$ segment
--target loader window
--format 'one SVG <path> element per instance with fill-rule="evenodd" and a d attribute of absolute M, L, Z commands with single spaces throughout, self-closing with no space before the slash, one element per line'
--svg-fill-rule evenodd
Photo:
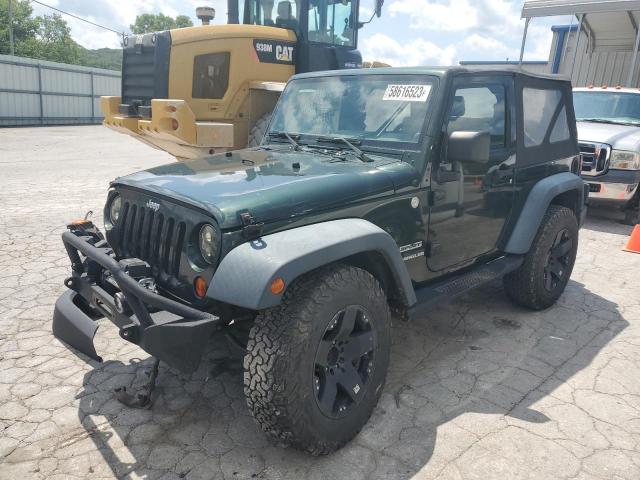
<path fill-rule="evenodd" d="M 308 19 L 308 32 L 310 41 L 329 44 L 354 47 L 355 41 L 355 3 L 350 0 L 311 0 L 309 4 Z"/>
<path fill-rule="evenodd" d="M 245 23 L 268 26 L 274 26 L 293 30 L 297 32 L 299 24 L 299 0 L 249 0 L 249 6 L 248 15 L 245 13 Z"/>
<path fill-rule="evenodd" d="M 192 98 L 220 99 L 224 97 L 228 87 L 230 55 L 227 51 L 222 53 L 216 53 L 200 55 L 194 58 L 193 80 L 192 87 Z"/>

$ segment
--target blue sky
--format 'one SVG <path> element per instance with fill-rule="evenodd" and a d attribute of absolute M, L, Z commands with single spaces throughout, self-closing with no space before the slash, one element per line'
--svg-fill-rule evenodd
<path fill-rule="evenodd" d="M 455 64 L 461 60 L 514 60 L 518 58 L 524 21 L 520 19 L 521 1 L 499 0 L 385 0 L 382 17 L 365 26 L 360 32 L 359 47 L 365 59 L 385 61 L 395 66 L 408 65 L 438 65 Z M 208 5 L 215 7 L 217 12 L 215 23 L 224 23 L 226 16 L 226 0 L 47 0 L 49 4 L 117 30 L 128 30 L 128 25 L 133 22 L 137 14 L 149 12 L 161 12 L 173 16 L 180 14 L 191 16 L 197 22 L 194 12 L 197 6 Z M 551 37 L 550 25 L 570 23 L 569 16 L 533 20 L 529 30 L 525 60 L 548 60 Z M 67 17 L 74 38 L 81 44 L 89 48 L 118 47 L 117 35 Z M 361 0 L 361 17 L 369 18 L 373 4 L 373 0 Z M 52 13 L 49 9 L 33 3 L 35 14 Z"/>

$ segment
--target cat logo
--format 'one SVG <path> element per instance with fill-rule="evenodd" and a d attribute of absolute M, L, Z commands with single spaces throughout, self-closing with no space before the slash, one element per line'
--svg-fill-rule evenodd
<path fill-rule="evenodd" d="M 253 44 L 255 53 L 258 61 L 261 63 L 292 65 L 295 63 L 295 58 L 296 54 L 295 49 L 295 43 L 291 42 L 279 42 L 277 41 L 264 39 L 260 40 L 254 39 Z"/>
<path fill-rule="evenodd" d="M 277 45 L 276 48 L 276 59 L 280 61 L 290 62 L 293 61 L 293 47 L 289 46 Z"/>

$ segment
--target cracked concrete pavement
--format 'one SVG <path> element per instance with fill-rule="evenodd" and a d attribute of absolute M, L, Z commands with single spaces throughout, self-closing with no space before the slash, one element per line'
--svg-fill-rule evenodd
<path fill-rule="evenodd" d="M 609 219 L 611 210 L 592 211 L 581 234 L 578 259 L 570 284 L 557 305 L 544 312 L 525 311 L 508 303 L 499 281 L 436 309 L 415 322 L 394 324 L 391 366 L 382 399 L 364 430 L 345 449 L 326 457 L 316 458 L 271 444 L 255 425 L 243 400 L 240 358 L 221 364 L 227 347 L 214 341 L 197 373 L 184 376 L 161 365 L 156 400 L 151 410 L 132 410 L 118 403 L 111 394 L 113 387 L 142 385 L 151 366 L 148 354 L 118 338 L 116 327 L 102 320 L 95 343 L 105 362 L 100 364 L 73 353 L 50 334 L 54 301 L 64 290 L 62 282 L 69 272 L 69 262 L 59 238 L 67 221 L 92 209 L 99 224 L 108 181 L 116 176 L 169 161 L 168 156 L 100 126 L 0 129 L 0 432 L 0 479 L 114 478 L 317 479 L 467 479 L 640 479 L 640 256 L 620 251 L 631 230 Z"/>

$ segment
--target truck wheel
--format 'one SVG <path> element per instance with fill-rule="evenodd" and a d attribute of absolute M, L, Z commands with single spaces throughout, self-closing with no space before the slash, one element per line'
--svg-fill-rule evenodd
<path fill-rule="evenodd" d="M 244 391 L 250 411 L 263 430 L 276 440 L 316 455 L 327 454 L 341 447 L 356 435 L 369 418 L 380 396 L 388 367 L 390 346 L 390 312 L 386 297 L 378 281 L 366 271 L 345 264 L 323 268 L 296 281 L 287 291 L 280 306 L 259 313 L 251 330 L 244 360 Z"/>
<path fill-rule="evenodd" d="M 574 213 L 566 207 L 551 205 L 544 216 L 540 227 L 529 251 L 525 256 L 523 264 L 516 270 L 506 275 L 503 280 L 506 293 L 515 303 L 534 310 L 541 310 L 552 306 L 563 292 L 570 277 L 575 261 L 578 244 L 578 224 Z"/>
<path fill-rule="evenodd" d="M 265 134 L 272 115 L 271 113 L 266 113 L 255 124 L 250 131 L 248 139 L 247 147 L 254 147 L 260 145 Z"/>
<path fill-rule="evenodd" d="M 640 223 L 640 208 L 637 207 L 633 209 L 628 209 L 624 211 L 625 216 L 623 222 L 625 225 L 629 225 L 633 226 Z"/>

